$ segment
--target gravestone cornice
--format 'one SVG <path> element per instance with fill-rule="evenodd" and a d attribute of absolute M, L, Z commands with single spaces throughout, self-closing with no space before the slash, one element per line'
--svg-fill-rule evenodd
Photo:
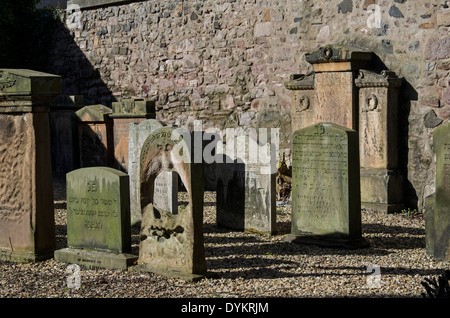
<path fill-rule="evenodd" d="M 355 83 L 356 87 L 360 88 L 367 87 L 391 87 L 396 88 L 401 86 L 402 82 L 402 78 L 400 78 L 392 71 L 384 70 L 379 73 L 364 69 L 359 71 L 358 77 L 355 79 Z"/>
<path fill-rule="evenodd" d="M 4 97 L 15 96 L 31 96 L 54 97 L 60 94 L 61 90 L 61 76 L 25 69 L 0 69 L 0 96 Z"/>
<path fill-rule="evenodd" d="M 314 72 L 328 72 L 351 71 L 357 70 L 368 67 L 373 58 L 373 52 L 368 51 L 364 51 L 360 49 L 345 46 L 331 45 L 327 45 L 305 55 L 306 61 L 313 65 Z"/>
<path fill-rule="evenodd" d="M 290 80 L 286 82 L 284 84 L 287 89 L 292 90 L 313 90 L 314 88 L 314 73 L 303 75 L 305 74 L 294 74 L 290 76 Z"/>

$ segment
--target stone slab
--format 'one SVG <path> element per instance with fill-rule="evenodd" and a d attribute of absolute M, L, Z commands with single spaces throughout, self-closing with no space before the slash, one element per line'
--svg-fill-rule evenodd
<path fill-rule="evenodd" d="M 354 245 L 364 247 L 368 244 L 359 242 L 362 240 L 361 219 L 360 186 L 358 139 L 357 131 L 331 123 L 321 123 L 296 131 L 293 138 L 292 206 L 291 234 L 288 238 L 293 242 L 305 242 L 309 243 L 320 241 L 325 245 L 347 247 Z"/>
<path fill-rule="evenodd" d="M 99 268 L 128 270 L 129 266 L 134 265 L 138 258 L 137 255 L 135 255 L 124 253 L 114 253 L 102 251 L 69 248 L 66 248 L 55 251 L 54 256 L 55 260 L 61 262 L 81 265 L 93 269 Z"/>
<path fill-rule="evenodd" d="M 74 248 L 98 250 L 125 253 L 131 251 L 131 232 L 129 202 L 129 178 L 125 173 L 106 167 L 91 167 L 78 169 L 67 174 L 66 188 L 67 192 L 67 233 L 68 247 Z"/>

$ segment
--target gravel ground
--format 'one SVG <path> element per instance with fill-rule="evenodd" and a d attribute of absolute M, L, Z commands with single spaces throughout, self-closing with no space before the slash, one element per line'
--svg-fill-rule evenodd
<path fill-rule="evenodd" d="M 271 236 L 229 231 L 217 228 L 215 224 L 215 197 L 213 192 L 205 192 L 204 222 L 205 250 L 208 269 L 218 278 L 207 278 L 197 282 L 191 282 L 145 273 L 118 270 L 88 269 L 81 267 L 81 289 L 67 288 L 68 264 L 60 263 L 52 259 L 38 263 L 20 264 L 0 262 L 0 297 L 5 298 L 197 298 L 235 298 L 276 297 L 317 298 L 350 297 L 364 298 L 375 297 L 420 297 L 425 291 L 421 283 L 426 278 L 435 278 L 446 269 L 450 269 L 450 262 L 436 261 L 425 254 L 425 236 L 423 215 L 389 214 L 366 211 L 362 212 L 363 236 L 371 242 L 371 248 L 351 251 L 285 243 L 283 239 L 290 231 L 290 206 L 279 206 L 277 212 L 278 234 Z M 65 190 L 60 185 L 55 188 L 55 212 L 57 236 L 57 249 L 66 247 L 66 231 Z M 132 228 L 133 253 L 138 254 L 139 234 L 138 228 Z M 379 275 L 372 275 L 366 271 L 370 265 L 379 266 Z"/>

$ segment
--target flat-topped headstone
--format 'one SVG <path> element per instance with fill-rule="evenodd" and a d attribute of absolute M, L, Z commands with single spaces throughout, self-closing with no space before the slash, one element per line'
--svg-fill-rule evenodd
<path fill-rule="evenodd" d="M 426 234 L 426 248 L 427 254 L 432 256 L 436 259 L 441 260 L 450 260 L 450 122 L 446 122 L 434 130 L 433 135 L 433 149 L 436 155 L 436 175 L 435 184 L 436 190 L 434 195 L 426 198 L 425 226 Z"/>
<path fill-rule="evenodd" d="M 216 203 L 217 213 L 216 220 L 218 226 L 235 230 L 254 232 L 272 235 L 276 232 L 276 195 L 275 142 L 271 140 L 272 133 L 266 132 L 264 139 L 252 134 L 237 136 L 232 149 L 227 149 L 227 145 L 219 144 L 217 151 L 220 161 L 216 163 Z"/>
<path fill-rule="evenodd" d="M 91 267 L 116 268 L 125 269 L 138 257 L 130 254 L 131 248 L 131 233 L 129 203 L 129 182 L 128 175 L 112 168 L 104 167 L 92 167 L 78 169 L 67 174 L 67 240 L 68 248 L 55 252 L 55 258 L 59 261 L 76 263 Z"/>
<path fill-rule="evenodd" d="M 0 161 L 2 168 L 0 172 L 0 260 L 23 262 L 43 260 L 52 257 L 55 246 L 55 223 L 54 218 L 50 134 L 48 112 L 50 108 L 50 101 L 61 92 L 61 80 L 60 76 L 30 70 L 18 69 L 0 69 Z"/>
<path fill-rule="evenodd" d="M 368 246 L 368 242 L 362 238 L 361 221 L 358 134 L 355 130 L 329 123 L 321 123 L 296 131 L 293 137 L 292 180 L 292 214 L 291 233 L 287 238 L 295 243 L 314 244 L 333 247 L 356 248 Z"/>
<path fill-rule="evenodd" d="M 200 279 L 206 275 L 206 263 L 204 251 L 203 226 L 203 163 L 195 163 L 193 153 L 190 144 L 190 132 L 170 127 L 163 127 L 152 132 L 147 138 L 142 148 L 141 155 L 141 199 L 142 215 L 138 265 L 133 268 L 137 270 L 149 271 L 190 280 Z M 187 206 L 179 207 L 176 213 L 157 208 L 155 204 L 155 181 L 162 172 L 174 172 L 178 174 L 187 191 L 188 201 Z"/>

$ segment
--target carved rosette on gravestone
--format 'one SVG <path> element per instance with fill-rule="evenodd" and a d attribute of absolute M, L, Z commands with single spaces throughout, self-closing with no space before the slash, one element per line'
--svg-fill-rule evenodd
<path fill-rule="evenodd" d="M 136 224 L 141 221 L 140 190 L 140 156 L 143 145 L 149 134 L 155 130 L 166 126 L 163 122 L 153 119 L 148 119 L 138 124 L 134 123 L 130 123 L 129 128 L 129 145 L 128 149 L 129 153 L 128 158 L 128 171 L 130 179 L 130 199 L 131 221 L 132 225 Z M 175 172 L 164 172 L 157 178 L 155 192 L 157 195 L 155 204 L 162 208 L 162 205 L 167 205 L 168 210 L 176 212 L 178 199 L 176 194 L 178 190 L 178 179 Z"/>
<path fill-rule="evenodd" d="M 427 197 L 425 201 L 426 208 L 425 213 L 426 249 L 427 254 L 438 260 L 450 260 L 450 122 L 446 122 L 434 130 L 433 135 L 433 149 L 436 155 L 436 179 L 435 183 L 436 189 L 435 194 Z"/>
<path fill-rule="evenodd" d="M 288 241 L 303 244 L 312 244 L 330 247 L 353 248 L 360 248 L 369 246 L 369 242 L 362 238 L 361 223 L 358 135 L 357 131 L 329 123 L 321 123 L 296 131 L 293 137 L 292 210 L 291 234 L 287 236 Z"/>
<path fill-rule="evenodd" d="M 50 101 L 61 93 L 61 80 L 60 76 L 22 69 L 0 69 L 0 160 L 1 164 L 0 175 L 0 261 L 14 261 L 18 262 L 37 261 L 53 257 L 53 252 L 55 248 L 55 225 L 54 216 L 49 118 Z"/>
<path fill-rule="evenodd" d="M 68 248 L 55 251 L 55 259 L 62 262 L 73 263 L 92 268 L 125 269 L 137 260 L 137 256 L 131 254 L 131 232 L 129 206 L 129 180 L 127 174 L 109 167 L 92 167 L 75 170 L 67 174 L 67 234 Z"/>
<path fill-rule="evenodd" d="M 193 162 L 193 154 L 190 145 L 190 132 L 169 127 L 164 127 L 152 132 L 145 141 L 141 153 L 141 199 L 142 215 L 138 264 L 132 268 L 138 271 L 148 271 L 171 277 L 176 277 L 188 280 L 195 280 L 203 278 L 206 274 L 206 263 L 204 251 L 203 224 L 203 164 Z M 188 203 L 185 207 L 179 206 L 175 214 L 156 207 L 155 202 L 155 181 L 162 172 L 177 172 L 187 191 Z"/>
<path fill-rule="evenodd" d="M 242 231 L 255 232 L 270 235 L 276 233 L 276 179 L 275 154 L 276 146 L 271 139 L 273 132 L 269 133 L 265 129 L 266 135 L 262 139 L 248 131 L 246 135 L 237 136 L 230 150 L 222 142 L 218 143 L 216 158 L 221 160 L 216 163 L 216 179 L 217 183 L 216 190 L 217 226 L 225 228 Z"/>

